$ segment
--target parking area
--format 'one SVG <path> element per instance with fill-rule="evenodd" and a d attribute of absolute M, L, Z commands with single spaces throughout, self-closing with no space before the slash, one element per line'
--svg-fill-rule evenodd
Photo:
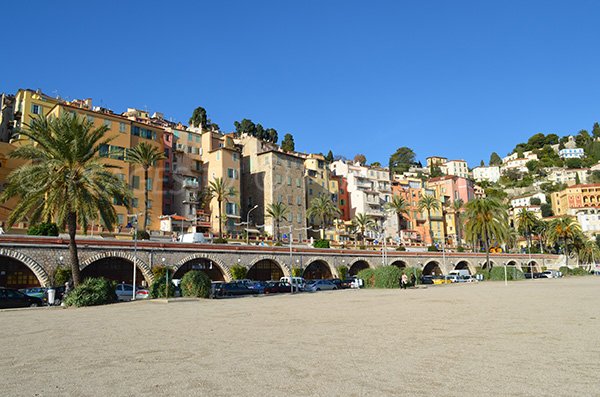
<path fill-rule="evenodd" d="M 595 395 L 598 390 L 600 316 L 596 304 L 600 295 L 600 277 L 516 281 L 508 285 L 496 282 L 442 286 L 403 290 L 357 290 L 327 291 L 311 294 L 282 294 L 275 297 L 192 301 L 164 304 L 144 301 L 77 309 L 42 308 L 0 312 L 1 339 L 0 384 L 5 395 L 241 395 L 411 395 Z"/>

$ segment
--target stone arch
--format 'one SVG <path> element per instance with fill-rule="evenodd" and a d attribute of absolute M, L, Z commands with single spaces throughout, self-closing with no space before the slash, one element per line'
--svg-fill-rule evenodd
<path fill-rule="evenodd" d="M 221 259 L 214 255 L 206 253 L 196 253 L 186 257 L 175 264 L 175 273 L 183 266 L 188 263 L 195 260 L 200 259 L 205 259 L 209 260 L 216 265 L 221 272 L 226 282 L 232 281 L 231 273 L 229 267 L 224 264 Z"/>
<path fill-rule="evenodd" d="M 454 266 L 454 270 L 461 270 L 465 269 L 468 270 L 471 275 L 475 275 L 476 271 L 475 267 L 467 260 L 461 260 Z"/>
<path fill-rule="evenodd" d="M 0 251 L 0 256 L 2 256 L 13 259 L 21 263 L 31 270 L 38 280 L 42 287 L 47 287 L 51 286 L 49 277 L 47 273 L 44 268 L 30 257 L 18 252 L 8 249 L 2 248 Z"/>
<path fill-rule="evenodd" d="M 254 259 L 248 266 L 248 278 L 264 281 L 278 278 L 279 277 L 284 276 L 291 277 L 291 272 L 287 266 L 282 266 L 274 256 L 261 256 Z M 264 266 L 267 261 L 271 265 L 267 266 Z M 264 268 L 260 269 L 262 265 Z M 260 280 L 265 279 L 267 280 Z"/>
<path fill-rule="evenodd" d="M 433 275 L 431 274 L 439 275 L 444 275 L 441 264 L 436 260 L 430 260 L 424 265 L 423 270 L 423 275 Z"/>
<path fill-rule="evenodd" d="M 395 259 L 391 264 L 391 266 L 395 266 L 399 268 L 405 268 L 409 267 L 407 262 L 403 260 L 399 259 Z"/>
<path fill-rule="evenodd" d="M 523 269 L 522 268 L 519 262 L 515 260 L 510 260 L 506 262 L 506 266 L 509 267 L 513 267 L 519 270 Z"/>
<path fill-rule="evenodd" d="M 334 273 L 331 267 L 324 259 L 320 259 L 311 260 L 307 262 L 308 264 L 305 268 L 302 276 L 306 279 L 329 279 L 334 277 Z"/>
<path fill-rule="evenodd" d="M 522 265 L 522 271 L 525 273 L 532 273 L 541 272 L 541 268 L 538 263 L 534 260 L 531 260 L 526 262 L 526 263 Z"/>
<path fill-rule="evenodd" d="M 98 253 L 81 262 L 80 265 L 80 270 L 83 271 L 87 267 L 92 264 L 102 259 L 117 258 L 123 259 L 128 261 L 134 263 L 135 259 L 134 255 L 128 252 L 118 251 L 107 251 L 105 252 Z M 138 257 L 136 263 L 137 268 L 140 270 L 149 286 L 154 280 L 154 276 L 150 268 L 143 260 Z"/>
<path fill-rule="evenodd" d="M 365 259 L 363 258 L 356 258 L 351 264 L 349 268 L 349 275 L 353 276 L 357 274 L 361 270 L 369 268 L 372 268 L 371 264 Z"/>

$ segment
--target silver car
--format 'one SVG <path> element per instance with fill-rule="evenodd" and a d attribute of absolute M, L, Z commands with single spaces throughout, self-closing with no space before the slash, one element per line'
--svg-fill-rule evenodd
<path fill-rule="evenodd" d="M 312 292 L 324 290 L 337 290 L 337 286 L 330 281 L 328 280 L 316 280 L 306 285 L 304 289 L 306 291 Z"/>
<path fill-rule="evenodd" d="M 128 301 L 132 299 L 133 290 L 133 286 L 129 284 L 125 284 L 117 284 L 115 291 L 118 301 Z M 136 299 L 149 299 L 149 291 L 145 289 L 141 288 L 136 288 Z"/>

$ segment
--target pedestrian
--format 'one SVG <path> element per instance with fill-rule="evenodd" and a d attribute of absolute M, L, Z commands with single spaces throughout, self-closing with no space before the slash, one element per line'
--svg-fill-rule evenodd
<path fill-rule="evenodd" d="M 413 287 L 416 286 L 416 277 L 414 273 L 411 276 L 410 281 L 411 279 L 411 284 Z"/>
<path fill-rule="evenodd" d="M 402 274 L 401 281 L 401 287 L 402 289 L 406 289 L 407 288 L 408 280 L 408 276 L 406 274 Z"/>

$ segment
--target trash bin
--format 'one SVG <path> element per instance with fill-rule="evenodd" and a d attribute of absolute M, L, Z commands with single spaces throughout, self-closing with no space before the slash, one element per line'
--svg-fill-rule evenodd
<path fill-rule="evenodd" d="M 49 288 L 47 291 L 48 301 L 48 305 L 54 305 L 55 301 L 56 294 L 56 290 L 53 288 Z"/>

